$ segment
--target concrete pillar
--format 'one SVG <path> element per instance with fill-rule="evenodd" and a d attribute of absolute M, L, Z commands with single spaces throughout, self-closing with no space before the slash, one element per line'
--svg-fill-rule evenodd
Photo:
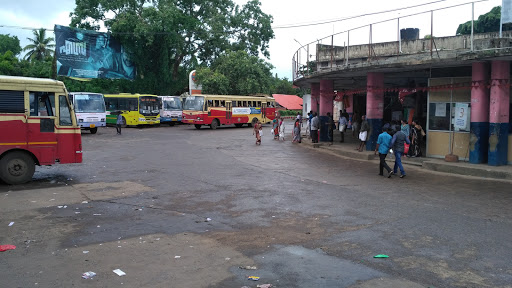
<path fill-rule="evenodd" d="M 333 80 L 320 80 L 320 109 L 319 115 L 322 116 L 326 116 L 329 112 L 332 116 L 333 114 L 333 97 L 334 93 L 333 84 Z"/>
<path fill-rule="evenodd" d="M 488 164 L 492 166 L 507 165 L 508 145 L 509 106 L 510 91 L 508 86 L 510 78 L 510 61 L 492 61 L 491 74 L 490 102 L 489 129 L 489 139 Z"/>
<path fill-rule="evenodd" d="M 349 117 L 348 122 L 349 122 L 347 127 L 348 129 L 352 129 L 353 113 L 354 109 L 353 104 L 354 106 L 353 96 L 354 98 L 353 94 L 350 94 L 345 96 L 348 100 L 348 107 L 346 107 L 346 111 L 344 112 L 348 113 Z"/>
<path fill-rule="evenodd" d="M 378 136 L 382 131 L 383 122 L 384 96 L 384 91 L 382 90 L 384 87 L 384 73 L 377 73 L 371 72 L 367 74 L 367 101 L 366 118 L 371 127 L 367 141 L 366 146 L 366 150 L 370 151 L 375 150 Z"/>
<path fill-rule="evenodd" d="M 470 128 L 471 132 L 470 137 L 469 162 L 474 164 L 487 163 L 489 142 L 489 90 L 487 87 L 489 79 L 489 65 L 485 62 L 476 62 L 472 64 L 472 81 L 474 86 L 471 90 L 471 119 Z"/>
<path fill-rule="evenodd" d="M 320 91 L 320 83 L 312 83 L 311 86 L 311 108 L 310 110 L 314 112 L 318 112 L 319 110 Z"/>

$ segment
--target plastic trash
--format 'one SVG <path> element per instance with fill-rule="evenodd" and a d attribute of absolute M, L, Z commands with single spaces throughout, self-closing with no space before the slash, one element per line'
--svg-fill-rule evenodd
<path fill-rule="evenodd" d="M 377 254 L 379 255 L 376 255 L 372 258 L 389 258 L 389 256 L 387 255 L 381 254 Z"/>
<path fill-rule="evenodd" d="M 254 276 L 248 276 L 248 280 L 257 281 L 261 278 L 260 277 Z"/>
<path fill-rule="evenodd" d="M 87 279 L 91 278 L 97 275 L 96 274 L 96 273 L 91 271 L 87 271 L 89 272 L 86 272 L 82 274 L 82 278 Z"/>
<path fill-rule="evenodd" d="M 127 274 L 126 273 L 119 269 L 116 269 L 112 271 L 119 276 L 123 276 Z"/>
<path fill-rule="evenodd" d="M 10 222 L 8 226 L 10 227 L 14 225 L 13 224 L 16 222 Z"/>
<path fill-rule="evenodd" d="M 0 245 L 0 252 L 3 252 L 8 250 L 12 250 L 16 249 L 16 246 L 12 245 Z"/>
<path fill-rule="evenodd" d="M 260 284 L 262 285 L 257 285 L 257 288 L 270 288 L 274 286 L 271 284 Z"/>
<path fill-rule="evenodd" d="M 251 270 L 255 270 L 258 268 L 255 266 L 239 266 L 240 269 Z"/>

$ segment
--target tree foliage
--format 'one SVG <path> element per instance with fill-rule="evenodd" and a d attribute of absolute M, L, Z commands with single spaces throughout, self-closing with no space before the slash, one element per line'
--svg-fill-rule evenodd
<path fill-rule="evenodd" d="M 47 57 L 51 56 L 54 51 L 55 45 L 51 42 L 55 41 L 53 37 L 46 37 L 46 29 L 41 28 L 37 30 L 33 30 L 34 38 L 26 38 L 32 43 L 24 47 L 22 51 L 28 51 L 26 55 L 25 54 L 25 59 L 32 61 L 34 60 L 41 61 Z"/>
<path fill-rule="evenodd" d="M 76 7 L 72 15 L 71 26 L 88 29 L 98 29 L 101 21 L 131 54 L 131 60 L 137 65 L 139 86 L 144 89 L 148 89 L 159 94 L 174 94 L 184 90 L 188 85 L 188 72 L 200 65 L 209 65 L 227 50 L 244 51 L 250 55 L 256 56 L 260 54 L 269 57 L 268 42 L 275 36 L 271 27 L 272 16 L 266 14 L 260 9 L 261 3 L 257 0 L 251 0 L 241 7 L 230 0 L 76 0 Z M 113 14 L 112 18 L 106 17 Z"/>
<path fill-rule="evenodd" d="M 500 28 L 501 10 L 501 6 L 496 6 L 487 13 L 479 16 L 478 19 L 473 22 L 473 29 L 474 33 L 498 32 Z M 457 35 L 467 35 L 471 34 L 471 21 L 467 21 L 467 22 L 460 24 L 456 32 Z M 502 30 L 508 30 L 512 29 L 512 24 L 508 23 L 503 25 Z"/>
<path fill-rule="evenodd" d="M 0 34 L 0 56 L 8 51 L 12 51 L 13 55 L 18 55 L 21 51 L 22 50 L 20 44 L 20 42 L 17 36 L 10 36 L 9 34 L 5 35 L 6 34 Z"/>
<path fill-rule="evenodd" d="M 214 61 L 209 68 L 200 68 L 196 74 L 197 80 L 202 86 L 205 93 L 214 94 L 249 95 L 263 93 L 271 93 L 270 89 L 272 84 L 272 77 L 271 70 L 274 66 L 255 56 L 251 55 L 244 51 L 229 51 Z"/>

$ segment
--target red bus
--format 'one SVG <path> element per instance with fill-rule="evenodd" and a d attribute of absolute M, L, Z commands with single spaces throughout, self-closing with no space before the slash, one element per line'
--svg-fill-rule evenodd
<path fill-rule="evenodd" d="M 20 184 L 30 181 L 35 171 L 35 165 L 51 165 L 57 163 L 82 163 L 82 148 L 80 127 L 76 124 L 76 117 L 64 84 L 57 80 L 21 77 L 0 76 L 0 179 L 9 184 Z"/>
<path fill-rule="evenodd" d="M 241 127 L 245 124 L 251 126 L 254 122 L 259 120 L 262 123 L 270 123 L 275 117 L 275 101 L 273 97 L 265 96 L 243 96 L 221 95 L 195 95 L 186 97 L 183 109 L 183 123 L 195 125 L 196 129 L 200 129 L 204 124 L 215 130 L 219 125 L 228 125 L 233 124 L 237 127 Z"/>

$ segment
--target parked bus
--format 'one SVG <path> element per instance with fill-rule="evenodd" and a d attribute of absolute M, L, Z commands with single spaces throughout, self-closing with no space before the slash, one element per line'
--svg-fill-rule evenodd
<path fill-rule="evenodd" d="M 187 96 L 184 106 L 183 115 L 183 123 L 190 124 L 194 124 L 196 129 L 200 129 L 204 125 L 209 125 L 211 129 L 215 129 L 221 125 L 228 125 L 233 124 L 237 127 L 241 127 L 245 124 L 251 126 L 254 122 L 259 120 L 263 123 L 270 123 L 275 117 L 275 101 L 273 97 L 265 96 L 239 96 L 217 95 L 196 95 L 192 96 Z"/>
<path fill-rule="evenodd" d="M 35 171 L 35 165 L 51 165 L 57 163 L 82 163 L 82 148 L 80 127 L 77 125 L 76 118 L 73 108 L 70 104 L 65 86 L 62 82 L 56 80 L 35 78 L 4 76 L 0 76 L 0 179 L 7 184 L 20 184 L 30 181 Z"/>
<path fill-rule="evenodd" d="M 110 113 L 119 111 L 122 112 L 122 116 L 123 120 L 122 127 L 142 125 L 151 125 L 160 124 L 159 117 L 160 119 L 160 111 L 161 105 L 158 96 L 154 95 L 120 93 L 122 94 L 108 95 L 104 95 L 107 114 L 107 125 L 115 125 L 117 122 L 117 116 Z"/>
<path fill-rule="evenodd" d="M 77 120 L 78 125 L 84 130 L 88 130 L 94 135 L 97 131 L 98 127 L 106 127 L 106 112 L 104 98 L 102 94 L 95 93 L 81 92 L 72 92 L 68 94 L 73 106 L 76 114 Z"/>
<path fill-rule="evenodd" d="M 161 104 L 160 117 L 160 124 L 168 124 L 173 127 L 176 123 L 180 123 L 182 120 L 182 101 L 180 96 L 158 96 L 161 100 Z"/>

